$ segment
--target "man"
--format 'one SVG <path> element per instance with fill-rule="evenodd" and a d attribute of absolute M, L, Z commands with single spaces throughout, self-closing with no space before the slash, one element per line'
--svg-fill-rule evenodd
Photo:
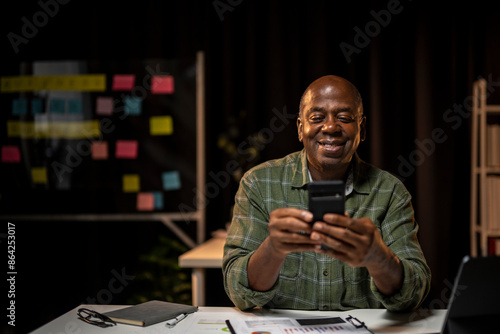
<path fill-rule="evenodd" d="M 392 175 L 360 160 L 356 153 L 359 143 L 366 138 L 366 121 L 359 92 L 350 82 L 337 76 L 325 76 L 314 81 L 306 90 L 301 98 L 299 115 L 297 122 L 299 140 L 303 143 L 304 149 L 277 160 L 267 162 L 253 168 L 242 179 L 236 196 L 233 218 L 225 244 L 223 263 L 224 285 L 229 297 L 239 309 L 247 309 L 257 306 L 277 308 L 334 310 L 346 310 L 356 308 L 386 308 L 393 311 L 407 311 L 417 308 L 430 290 L 430 272 L 417 239 L 418 226 L 415 220 L 410 195 L 402 183 Z M 308 207 L 307 184 L 312 181 L 342 179 L 346 181 L 346 215 L 324 214 L 323 221 L 313 222 Z"/>

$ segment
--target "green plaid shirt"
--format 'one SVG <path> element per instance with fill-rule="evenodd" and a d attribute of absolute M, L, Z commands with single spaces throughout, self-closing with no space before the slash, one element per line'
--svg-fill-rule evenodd
<path fill-rule="evenodd" d="M 306 154 L 303 150 L 291 154 L 281 159 L 266 162 L 248 171 L 242 179 L 235 200 L 234 214 L 224 248 L 223 271 L 225 291 L 236 306 L 243 310 L 258 306 L 278 308 L 317 310 L 347 310 L 355 308 L 386 308 L 393 311 L 403 311 L 417 308 L 429 292 L 431 275 L 417 238 L 418 225 L 415 220 L 410 195 L 402 183 L 390 174 L 363 162 L 355 155 L 352 162 L 346 186 L 346 211 L 354 218 L 369 217 L 378 228 L 385 243 L 399 258 L 403 266 L 404 282 L 400 291 L 388 297 L 378 291 L 366 268 L 362 267 L 352 267 L 328 256 L 312 252 L 296 252 L 288 254 L 277 281 L 273 288 L 264 292 L 251 290 L 248 285 L 247 272 L 248 260 L 268 235 L 268 223 L 270 212 L 277 208 L 290 207 L 308 209 L 308 195 L 305 185 L 310 182 Z"/>

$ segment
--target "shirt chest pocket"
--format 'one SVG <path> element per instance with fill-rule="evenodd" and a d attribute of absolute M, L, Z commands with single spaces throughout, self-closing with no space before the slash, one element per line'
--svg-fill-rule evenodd
<path fill-rule="evenodd" d="M 302 252 L 298 252 L 296 253 L 292 253 L 288 254 L 285 260 L 285 262 L 280 272 L 280 276 L 288 278 L 296 278 L 300 272 L 303 261 L 303 256 Z"/>

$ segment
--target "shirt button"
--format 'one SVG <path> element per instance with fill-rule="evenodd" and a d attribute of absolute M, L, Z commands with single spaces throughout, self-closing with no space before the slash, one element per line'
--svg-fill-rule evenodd
<path fill-rule="evenodd" d="M 323 273 L 324 276 L 328 276 L 328 271 L 326 270 L 324 270 Z"/>

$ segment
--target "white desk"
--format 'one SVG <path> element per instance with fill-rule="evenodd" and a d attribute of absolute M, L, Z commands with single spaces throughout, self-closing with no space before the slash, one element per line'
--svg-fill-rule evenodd
<path fill-rule="evenodd" d="M 171 329 L 166 328 L 164 322 L 146 327 L 140 327 L 120 324 L 107 328 L 101 328 L 83 322 L 77 318 L 77 309 L 81 307 L 89 308 L 102 313 L 127 306 L 107 305 L 82 305 L 66 313 L 34 331 L 33 334 L 55 334 L 66 333 L 76 334 L 144 333 L 161 333 L 184 334 L 188 332 L 191 334 L 200 331 L 193 331 L 193 327 L 199 319 L 221 319 L 230 316 L 231 319 L 247 317 L 270 317 L 289 316 L 296 317 L 352 315 L 365 323 L 369 329 L 375 333 L 440 333 L 445 316 L 446 310 L 423 310 L 410 313 L 391 313 L 381 309 L 361 309 L 342 312 L 328 311 L 267 310 L 256 310 L 252 312 L 242 312 L 235 308 L 225 307 L 200 307 L 198 312 L 193 313 L 183 320 L 175 327 Z M 213 333 L 227 333 L 220 330 L 202 331 Z"/>
<path fill-rule="evenodd" d="M 221 268 L 222 266 L 223 249 L 225 241 L 225 238 L 218 237 L 210 239 L 202 244 L 179 256 L 179 266 L 185 268 L 192 268 L 192 297 L 193 305 L 201 306 L 205 306 L 205 268 Z"/>

